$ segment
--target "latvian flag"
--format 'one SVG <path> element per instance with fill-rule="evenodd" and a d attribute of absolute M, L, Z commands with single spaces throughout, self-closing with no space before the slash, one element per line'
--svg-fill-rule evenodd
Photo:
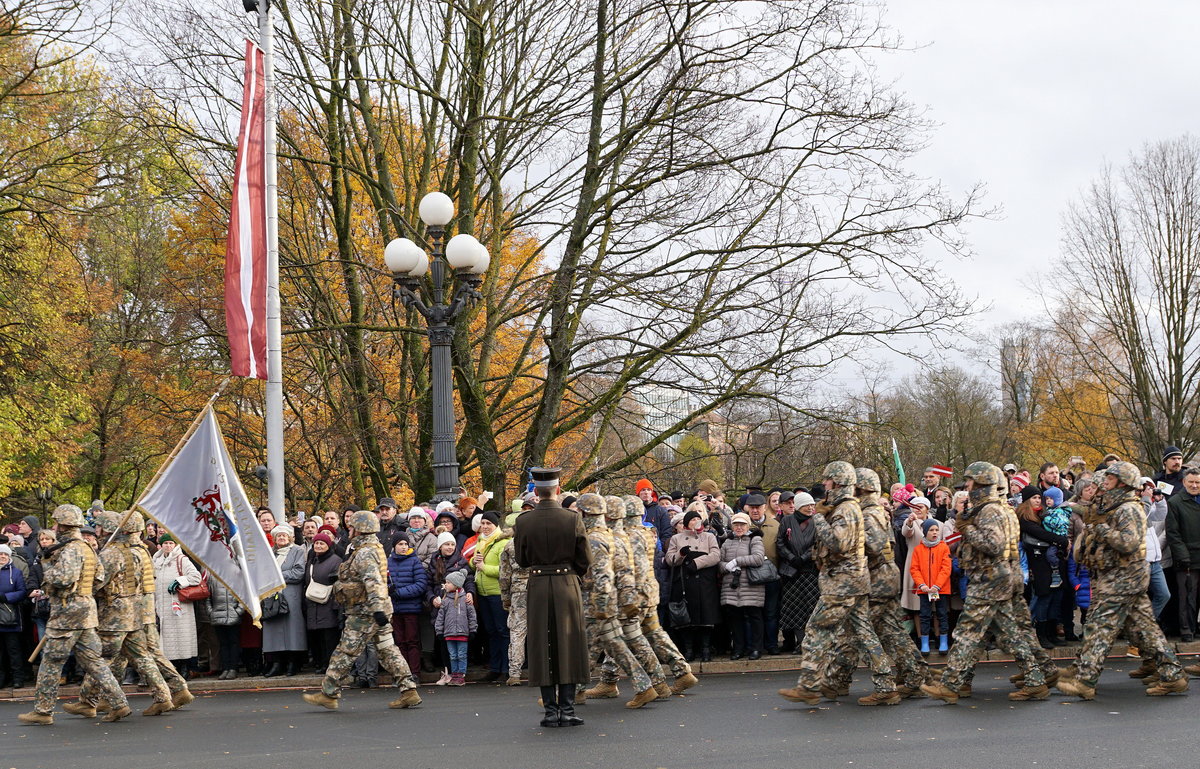
<path fill-rule="evenodd" d="M 939 466 L 935 465 L 930 467 L 930 472 L 937 475 L 945 477 L 951 477 L 953 474 L 953 468 L 945 466 Z"/>
<path fill-rule="evenodd" d="M 253 42 L 246 40 L 244 89 L 226 253 L 225 294 L 227 331 L 231 358 L 231 370 L 234 375 L 262 379 L 267 379 L 266 301 L 267 283 L 266 192 L 265 175 L 265 97 L 263 53 Z"/>

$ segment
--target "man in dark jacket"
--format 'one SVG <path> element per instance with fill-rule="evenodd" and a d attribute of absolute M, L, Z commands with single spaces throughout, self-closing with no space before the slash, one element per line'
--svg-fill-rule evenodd
<path fill-rule="evenodd" d="M 1169 445 L 1164 451 L 1162 459 L 1162 469 L 1155 474 L 1152 480 L 1157 484 L 1164 483 L 1171 485 L 1174 489 L 1167 493 L 1168 498 L 1184 491 L 1183 478 L 1183 455 L 1179 448 Z"/>
<path fill-rule="evenodd" d="M 580 515 L 560 507 L 559 468 L 531 468 L 536 502 L 532 510 L 521 515 L 514 525 L 514 548 L 517 565 L 529 569 L 527 616 L 528 672 L 531 685 L 540 687 L 545 713 L 541 725 L 546 728 L 581 725 L 584 721 L 574 715 L 575 684 L 588 682 L 590 675 L 580 578 L 587 572 L 591 562 L 589 545 Z"/>
<path fill-rule="evenodd" d="M 1181 640 L 1188 642 L 1194 640 L 1197 630 L 1198 593 L 1200 593 L 1200 469 L 1190 468 L 1183 474 L 1181 486 L 1182 491 L 1169 498 L 1165 526 L 1167 543 L 1173 559 L 1177 588 Z"/>
<path fill-rule="evenodd" d="M 636 485 L 635 494 L 641 499 L 645 509 L 643 516 L 643 523 L 653 526 L 656 530 L 664 551 L 671 537 L 675 533 L 670 521 L 671 515 L 659 502 L 652 483 L 647 479 L 640 479 Z"/>
<path fill-rule="evenodd" d="M 386 497 L 379 500 L 376 509 L 379 520 L 380 526 L 377 536 L 384 549 L 385 555 L 393 552 L 396 541 L 402 538 L 407 540 L 406 526 L 400 520 L 397 514 L 397 506 L 394 499 Z"/>

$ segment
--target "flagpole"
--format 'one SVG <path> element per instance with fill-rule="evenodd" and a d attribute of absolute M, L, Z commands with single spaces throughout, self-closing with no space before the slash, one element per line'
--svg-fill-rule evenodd
<path fill-rule="evenodd" d="M 199 412 L 165 460 L 160 466 L 150 481 L 144 487 L 142 493 L 124 514 L 116 529 L 105 542 L 105 547 L 110 544 L 135 510 L 148 489 L 152 488 L 177 455 L 182 448 L 197 430 L 206 415 L 231 380 L 231 377 L 225 377 L 220 383 L 203 408 Z"/>
<path fill-rule="evenodd" d="M 258 0 L 260 47 L 264 54 L 264 84 L 265 106 L 264 122 L 267 264 L 266 330 L 267 334 L 267 382 L 265 392 L 265 425 L 267 452 L 268 505 L 278 520 L 284 520 L 283 388 L 282 379 L 281 308 L 279 278 L 276 127 L 277 108 L 273 62 L 274 40 L 270 0 Z"/>

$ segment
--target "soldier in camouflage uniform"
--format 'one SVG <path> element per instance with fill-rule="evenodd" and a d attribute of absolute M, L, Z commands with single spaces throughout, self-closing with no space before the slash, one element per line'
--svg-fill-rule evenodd
<path fill-rule="evenodd" d="M 955 640 L 940 682 L 923 685 L 921 690 L 952 705 L 964 694 L 963 689 L 979 657 L 983 654 L 988 630 L 994 631 L 998 644 L 1014 656 L 1024 671 L 1021 690 L 1009 694 L 1009 699 L 1015 701 L 1044 700 L 1049 694 L 1043 669 L 1034 653 L 1027 606 L 1013 602 L 1015 580 L 1021 581 L 1018 549 L 1019 525 L 1016 517 L 999 496 L 1005 482 L 1000 469 L 986 462 L 975 462 L 964 472 L 970 504 L 955 522 L 962 537 L 959 553 L 960 564 L 969 577 L 963 610 L 955 630 Z"/>
<path fill-rule="evenodd" d="M 649 676 L 659 698 L 669 698 L 671 693 L 660 663 L 650 643 L 643 633 L 641 623 L 646 607 L 646 596 L 640 588 L 632 541 L 624 529 L 625 502 L 617 496 L 607 496 L 605 500 L 605 519 L 613 540 L 612 561 L 618 600 L 619 622 L 624 640 L 632 653 Z M 607 654 L 602 664 L 599 684 L 585 692 L 588 698 L 610 698 L 620 695 L 617 686 L 618 675 L 617 666 Z"/>
<path fill-rule="evenodd" d="M 388 705 L 394 709 L 415 707 L 421 703 L 410 668 L 394 643 L 390 622 L 392 607 L 388 591 L 387 557 L 376 535 L 381 526 L 375 512 L 360 510 L 348 516 L 347 525 L 352 531 L 352 552 L 338 569 L 337 580 L 334 584 L 333 596 L 342 606 L 346 614 L 344 630 L 327 668 L 320 692 L 303 694 L 304 701 L 333 710 L 338 709 L 340 702 L 340 688 L 360 654 L 370 645 L 376 649 L 380 665 L 391 673 L 402 694 Z"/>
<path fill-rule="evenodd" d="M 1103 499 L 1076 544 L 1076 560 L 1091 572 L 1092 601 L 1083 644 L 1075 663 L 1075 673 L 1061 676 L 1057 686 L 1062 692 L 1089 700 L 1094 698 L 1104 660 L 1118 632 L 1129 625 L 1140 650 L 1153 656 L 1158 672 L 1158 680 L 1145 691 L 1151 696 L 1185 692 L 1189 686 L 1176 657 L 1156 623 L 1148 595 L 1149 570 L 1145 557 L 1146 522 L 1138 495 L 1139 469 L 1129 462 L 1117 462 L 1109 467 L 1103 481 Z"/>
<path fill-rule="evenodd" d="M 698 681 L 686 659 L 669 635 L 661 625 L 658 614 L 658 607 L 660 600 L 660 587 L 654 571 L 654 557 L 660 542 L 656 532 L 643 525 L 644 505 L 638 497 L 627 494 L 623 499 L 625 514 L 624 530 L 630 541 L 638 587 L 644 606 L 641 622 L 642 632 L 651 645 L 659 662 L 669 668 L 675 680 L 666 693 L 660 691 L 660 697 L 681 693 L 696 685 Z"/>
<path fill-rule="evenodd" d="M 115 665 L 118 654 L 132 661 L 152 692 L 153 704 L 142 715 L 153 716 L 173 710 L 171 693 L 149 649 L 142 620 L 142 583 L 147 573 L 153 573 L 149 555 L 142 547 L 130 547 L 131 536 L 140 544 L 140 532 L 144 530 L 144 521 L 138 512 L 130 512 L 126 525 L 121 526 L 122 514 L 104 510 L 97 517 L 97 522 L 106 532 L 119 532 L 102 548 L 99 557 L 104 568 L 105 578 L 96 582 L 97 604 L 99 615 L 98 633 L 101 639 L 104 657 L 110 660 L 110 666 Z M 88 717 L 96 715 L 96 680 L 89 674 L 81 686 L 79 702 L 63 705 L 67 712 Z"/>
<path fill-rule="evenodd" d="M 527 615 L 527 603 L 529 570 L 516 564 L 514 538 L 510 537 L 501 552 L 498 577 L 502 602 L 507 614 L 507 623 L 510 633 L 509 656 L 509 677 L 506 683 L 510 686 L 521 686 L 521 671 L 525 661 L 525 647 L 528 628 Z M 506 521 L 506 529 L 511 529 L 520 513 L 509 515 Z"/>
<path fill-rule="evenodd" d="M 880 502 L 881 484 L 878 474 L 870 468 L 856 468 L 856 492 L 863 515 L 865 550 L 870 581 L 869 608 L 872 624 L 882 646 L 896 668 L 899 684 L 896 691 L 904 698 L 921 695 L 920 687 L 926 680 L 928 665 L 910 636 L 902 627 L 899 617 L 900 572 L 893 555 L 894 534 L 889 515 Z M 852 639 L 843 639 L 830 669 L 827 685 L 822 690 L 827 697 L 833 698 L 848 691 L 856 658 Z"/>
<path fill-rule="evenodd" d="M 85 523 L 82 511 L 75 505 L 62 505 L 55 509 L 53 517 L 58 525 L 58 542 L 45 557 L 42 587 L 49 597 L 51 608 L 46 630 L 46 640 L 37 677 L 34 710 L 18 715 L 20 722 L 32 724 L 53 724 L 53 707 L 57 699 L 59 679 L 68 656 L 74 651 L 77 662 L 85 672 L 95 678 L 98 691 L 111 707 L 103 720 L 109 722 L 120 720 L 131 713 L 123 691 L 101 656 L 102 644 L 96 630 L 98 620 L 93 588 L 95 581 L 104 579 L 103 566 L 93 550 L 81 537 L 79 530 Z"/>
<path fill-rule="evenodd" d="M 856 649 L 869 661 L 875 692 L 858 700 L 860 706 L 895 705 L 902 698 L 895 688 L 892 665 L 872 626 L 869 605 L 870 584 L 866 558 L 863 513 L 854 494 L 857 478 L 853 466 L 843 461 L 835 461 L 826 466 L 823 477 L 828 494 L 826 503 L 818 507 L 811 520 L 815 528 L 814 557 L 819 569 L 820 598 L 806 626 L 802 652 L 801 672 L 796 688 L 779 690 L 779 694 L 789 701 L 817 704 L 821 698 L 820 686 L 826 679 L 826 668 L 844 634 L 849 633 L 854 638 Z"/>
<path fill-rule="evenodd" d="M 584 494 L 578 498 L 576 505 L 582 515 L 591 555 L 591 564 L 582 581 L 585 617 L 592 674 L 596 675 L 595 667 L 607 653 L 632 680 L 636 690 L 635 697 L 625 704 L 630 708 L 639 708 L 657 698 L 657 693 L 648 675 L 624 641 L 619 622 L 619 605 L 612 560 L 615 544 L 605 522 L 606 504 L 604 498 L 596 494 Z"/>

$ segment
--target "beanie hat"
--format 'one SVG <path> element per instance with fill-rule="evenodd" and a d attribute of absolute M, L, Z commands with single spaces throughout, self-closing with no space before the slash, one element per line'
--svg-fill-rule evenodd
<path fill-rule="evenodd" d="M 271 536 L 273 537 L 282 533 L 294 538 L 294 530 L 292 526 L 283 524 L 277 524 L 271 531 Z"/>
<path fill-rule="evenodd" d="M 477 513 L 472 517 L 471 525 L 472 531 L 477 533 L 479 531 L 481 523 L 483 519 L 483 515 L 481 513 Z"/>
<path fill-rule="evenodd" d="M 1174 456 L 1178 456 L 1182 457 L 1182 452 L 1177 446 L 1167 446 L 1163 454 L 1162 461 L 1164 462 L 1168 459 Z"/>
<path fill-rule="evenodd" d="M 447 574 L 445 580 L 449 583 L 457 588 L 461 588 L 464 586 L 466 579 L 466 573 L 462 570 L 457 570 Z"/>
<path fill-rule="evenodd" d="M 683 519 L 683 523 L 686 529 L 692 520 L 701 518 L 700 513 L 694 510 L 692 510 L 685 513 Z"/>
<path fill-rule="evenodd" d="M 333 540 L 329 533 L 321 531 L 314 536 L 313 541 L 314 543 L 319 541 L 324 543 L 328 546 L 332 547 L 333 543 Z"/>
<path fill-rule="evenodd" d="M 331 538 L 337 538 L 337 531 L 335 527 L 328 525 L 323 525 L 318 529 L 318 533 L 325 533 L 329 534 Z"/>
<path fill-rule="evenodd" d="M 1021 472 L 1015 473 L 1010 480 L 1018 484 L 1018 488 L 1023 489 L 1030 483 L 1030 472 L 1023 470 Z"/>
<path fill-rule="evenodd" d="M 578 498 L 572 495 L 569 495 L 562 498 L 560 502 L 562 508 L 569 509 L 572 504 L 574 504 L 577 499 Z"/>
<path fill-rule="evenodd" d="M 0 554 L 12 556 L 12 552 L 11 548 L 5 544 L 0 544 Z"/>
<path fill-rule="evenodd" d="M 520 512 L 523 508 L 523 502 L 519 497 L 511 501 L 510 508 L 512 512 Z"/>
<path fill-rule="evenodd" d="M 1063 501 L 1063 493 L 1061 489 L 1057 487 L 1050 487 L 1042 492 L 1042 497 L 1046 507 L 1053 508 L 1062 505 Z"/>
<path fill-rule="evenodd" d="M 921 525 L 923 534 L 928 535 L 930 528 L 935 527 L 940 525 L 938 521 L 935 519 L 930 518 L 923 521 Z"/>
<path fill-rule="evenodd" d="M 447 500 L 445 500 L 437 504 L 435 511 L 439 513 L 445 511 L 453 509 L 457 505 Z"/>
<path fill-rule="evenodd" d="M 481 514 L 481 521 L 490 521 L 493 525 L 500 526 L 500 521 L 499 516 L 494 512 L 490 511 L 486 511 Z"/>
<path fill-rule="evenodd" d="M 681 511 L 671 516 L 670 521 L 672 526 L 678 525 L 683 522 L 685 516 L 683 512 Z"/>
<path fill-rule="evenodd" d="M 635 486 L 635 494 L 640 495 L 645 490 L 653 491 L 654 489 L 652 482 L 644 478 L 638 481 Z"/>
<path fill-rule="evenodd" d="M 714 480 L 710 479 L 705 479 L 699 482 L 699 492 L 701 493 L 715 496 L 720 494 L 720 488 Z"/>
<path fill-rule="evenodd" d="M 159 537 L 159 545 L 169 542 L 177 544 L 177 543 L 173 536 L 169 534 L 164 534 Z"/>
<path fill-rule="evenodd" d="M 454 535 L 448 532 L 442 532 L 437 535 L 436 543 L 438 548 L 447 543 L 453 544 L 457 545 L 457 541 Z"/>
<path fill-rule="evenodd" d="M 929 500 L 925 497 L 921 495 L 915 495 L 908 500 L 908 504 L 910 507 L 921 506 L 927 509 L 931 507 Z"/>

